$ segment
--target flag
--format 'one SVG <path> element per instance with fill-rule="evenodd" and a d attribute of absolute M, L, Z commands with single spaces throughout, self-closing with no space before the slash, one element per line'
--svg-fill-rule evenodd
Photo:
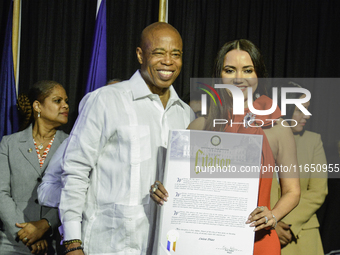
<path fill-rule="evenodd" d="M 90 63 L 89 72 L 85 92 L 85 94 L 105 85 L 107 81 L 107 58 L 106 54 L 107 50 L 106 35 L 106 0 L 102 0 L 100 4 L 99 11 L 98 10 L 96 21 L 93 41 L 92 52 Z"/>
<path fill-rule="evenodd" d="M 8 17 L 5 34 L 4 45 L 2 57 L 1 61 L 0 82 L 0 98 L 1 102 L 0 111 L 0 141 L 4 135 L 11 134 L 18 131 L 18 113 L 16 104 L 17 100 L 16 95 L 16 88 L 14 74 L 13 58 L 12 45 L 12 30 L 13 8 L 13 2 L 11 1 Z"/>

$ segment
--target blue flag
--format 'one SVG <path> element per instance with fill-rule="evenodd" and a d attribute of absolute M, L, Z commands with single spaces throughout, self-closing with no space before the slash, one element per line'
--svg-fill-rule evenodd
<path fill-rule="evenodd" d="M 92 51 L 88 77 L 85 92 L 85 94 L 105 85 L 107 81 L 107 58 L 106 54 L 107 50 L 106 33 L 106 0 L 102 0 L 97 16 L 96 20 Z"/>
<path fill-rule="evenodd" d="M 13 8 L 13 2 L 11 1 L 5 35 L 4 45 L 2 58 L 1 62 L 0 81 L 0 98 L 1 102 L 0 111 L 0 141 L 4 135 L 8 135 L 18 131 L 18 113 L 16 104 L 17 100 L 14 73 L 13 59 L 12 46 L 12 30 Z"/>

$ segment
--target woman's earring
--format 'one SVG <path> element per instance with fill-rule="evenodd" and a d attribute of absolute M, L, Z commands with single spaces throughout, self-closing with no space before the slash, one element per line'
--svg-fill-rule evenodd
<path fill-rule="evenodd" d="M 40 112 L 38 112 L 38 118 L 40 118 Z"/>
<path fill-rule="evenodd" d="M 260 97 L 260 94 L 258 93 L 256 93 L 255 96 L 256 99 Z"/>

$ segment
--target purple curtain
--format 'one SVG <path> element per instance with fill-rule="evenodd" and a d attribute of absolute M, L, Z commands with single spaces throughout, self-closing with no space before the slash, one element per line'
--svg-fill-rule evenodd
<path fill-rule="evenodd" d="M 1 62 L 0 81 L 0 98 L 1 102 L 0 113 L 0 141 L 4 135 L 8 135 L 18 131 L 18 113 L 16 105 L 17 100 L 16 95 L 15 81 L 14 74 L 13 60 L 12 45 L 12 29 L 13 7 L 13 3 L 11 0 L 8 17 L 5 37 L 2 58 Z"/>
<path fill-rule="evenodd" d="M 102 0 L 97 16 L 96 21 L 93 42 L 92 52 L 87 83 L 85 90 L 85 94 L 105 85 L 107 81 L 107 58 L 106 51 L 107 53 L 106 30 L 106 0 Z"/>

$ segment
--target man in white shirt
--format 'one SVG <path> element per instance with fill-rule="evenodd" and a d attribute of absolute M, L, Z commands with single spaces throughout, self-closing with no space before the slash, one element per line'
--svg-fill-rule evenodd
<path fill-rule="evenodd" d="M 141 38 L 141 44 L 136 51 L 141 68 L 127 81 L 98 89 L 91 93 L 84 106 L 69 137 L 62 165 L 63 171 L 62 179 L 63 185 L 59 209 L 64 231 L 64 243 L 69 255 L 76 254 L 83 254 L 79 247 L 81 239 L 86 254 L 157 254 L 152 248 L 156 239 L 156 204 L 150 198 L 150 186 L 157 180 L 162 180 L 164 167 L 169 130 L 174 129 L 185 129 L 193 117 L 193 113 L 189 106 L 179 99 L 172 85 L 182 68 L 182 40 L 178 31 L 169 24 L 156 22 L 144 29 Z"/>

